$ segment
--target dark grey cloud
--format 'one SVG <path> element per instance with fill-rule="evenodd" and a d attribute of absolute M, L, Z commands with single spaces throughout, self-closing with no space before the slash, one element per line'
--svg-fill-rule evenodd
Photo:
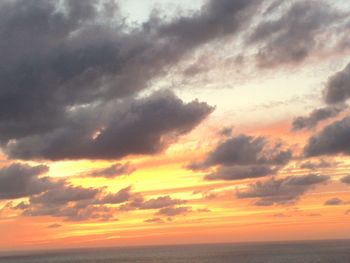
<path fill-rule="evenodd" d="M 110 193 L 104 196 L 100 199 L 96 201 L 95 202 L 95 203 L 106 204 L 118 204 L 123 203 L 130 200 L 134 195 L 135 194 L 131 192 L 131 186 L 124 188 L 115 193 Z"/>
<path fill-rule="evenodd" d="M 113 178 L 124 175 L 129 175 L 135 171 L 136 169 L 134 166 L 129 163 L 124 164 L 120 163 L 116 163 L 106 168 L 98 169 L 91 171 L 82 176 L 95 177 Z"/>
<path fill-rule="evenodd" d="M 187 213 L 191 212 L 191 208 L 189 207 L 166 207 L 161 209 L 160 209 L 157 214 L 160 215 L 172 217 L 175 216 L 189 214 Z"/>
<path fill-rule="evenodd" d="M 30 203 L 33 204 L 47 205 L 48 206 L 53 205 L 51 206 L 57 205 L 66 204 L 70 202 L 75 202 L 85 200 L 89 200 L 95 198 L 100 191 L 101 190 L 90 188 L 85 188 L 78 186 L 72 186 L 69 184 L 62 181 L 47 191 L 38 195 L 30 197 Z"/>
<path fill-rule="evenodd" d="M 199 74 L 205 73 L 209 72 L 212 68 L 212 66 L 210 62 L 207 57 L 200 57 L 196 59 L 196 61 L 191 64 L 184 69 L 182 73 L 183 74 L 185 78 L 193 77 Z"/>
<path fill-rule="evenodd" d="M 191 212 L 191 207 L 185 206 L 180 206 L 187 203 L 187 200 L 175 199 L 169 196 L 161 196 L 154 198 L 146 200 L 142 194 L 136 194 L 130 198 L 130 201 L 118 207 L 120 211 L 143 210 L 159 210 L 155 213 L 155 217 L 150 219 L 145 220 L 144 222 L 151 223 L 162 223 L 165 221 L 157 216 L 167 216 L 169 221 L 173 217 L 179 215 L 183 215 Z"/>
<path fill-rule="evenodd" d="M 174 45 L 185 46 L 188 48 L 210 41 L 214 39 L 219 39 L 231 35 L 241 29 L 247 20 L 249 20 L 249 15 L 252 15 L 260 5 L 262 1 L 250 0 L 210 0 L 201 9 L 190 17 L 179 17 L 169 24 L 165 24 L 159 28 L 160 35 L 169 37 L 174 41 Z"/>
<path fill-rule="evenodd" d="M 335 155 L 340 154 L 348 155 L 350 146 L 349 142 L 350 138 L 349 134 L 350 128 L 350 117 L 346 115 L 343 119 L 335 121 L 325 127 L 319 132 L 310 137 L 307 144 L 304 148 L 304 154 L 307 156 Z M 330 108 L 339 107 L 338 105 L 345 102 L 350 96 L 350 87 L 348 83 L 350 79 L 350 64 L 348 64 L 342 71 L 338 72 L 329 78 L 325 88 L 323 91 L 324 101 L 328 104 L 335 105 L 337 106 L 329 106 Z"/>
<path fill-rule="evenodd" d="M 219 134 L 222 136 L 230 137 L 232 136 L 233 128 L 234 127 L 225 127 L 223 128 L 219 131 Z"/>
<path fill-rule="evenodd" d="M 21 201 L 23 202 L 21 202 L 13 208 L 23 210 L 29 208 L 30 205 L 28 203 Z"/>
<path fill-rule="evenodd" d="M 277 204 L 288 204 L 293 203 L 299 199 L 304 193 L 311 189 L 315 186 L 319 184 L 327 182 L 329 180 L 329 176 L 310 174 L 309 175 L 297 176 L 290 176 L 280 179 L 271 178 L 265 181 L 259 181 L 250 185 L 248 189 L 237 191 L 237 198 L 249 198 L 258 199 L 255 204 L 261 206 L 267 206 Z"/>
<path fill-rule="evenodd" d="M 343 106 L 329 106 L 327 107 L 326 107 L 314 110 L 308 115 L 310 116 L 301 116 L 294 119 L 292 123 L 292 129 L 293 131 L 297 131 L 305 129 L 309 130 L 315 128 L 320 122 L 336 116 L 343 111 L 347 107 Z"/>
<path fill-rule="evenodd" d="M 307 174 L 309 175 L 297 176 L 292 176 L 286 177 L 283 181 L 290 185 L 301 186 L 308 186 L 316 184 L 322 183 L 329 180 L 330 178 L 329 176 L 313 174 Z"/>
<path fill-rule="evenodd" d="M 66 180 L 59 180 L 47 187 L 43 192 L 31 195 L 27 201 L 22 202 L 13 208 L 21 211 L 24 216 L 29 216 L 33 217 L 40 216 L 48 216 L 60 218 L 69 221 L 81 221 L 85 220 L 102 221 L 117 220 L 115 216 L 122 211 L 139 210 L 157 210 L 166 209 L 166 211 L 174 209 L 174 214 L 186 212 L 182 209 L 177 209 L 178 205 L 186 204 L 187 200 L 174 199 L 169 196 L 162 196 L 155 198 L 147 199 L 140 193 L 133 192 L 131 186 L 126 187 L 115 192 L 106 192 L 105 187 L 99 188 L 86 188 L 79 186 L 74 186 Z"/>
<path fill-rule="evenodd" d="M 270 14 L 277 10 L 282 6 L 283 6 L 284 2 L 279 0 L 274 0 L 276 1 L 273 1 L 268 5 L 263 14 L 266 15 Z"/>
<path fill-rule="evenodd" d="M 312 170 L 326 168 L 333 167 L 337 164 L 336 163 L 332 163 L 324 160 L 325 159 L 322 159 L 317 162 L 310 162 L 312 161 L 303 162 L 299 167 L 302 169 L 307 169 Z"/>
<path fill-rule="evenodd" d="M 338 36 L 337 46 L 336 46 L 339 51 L 341 52 L 346 51 L 349 49 L 350 45 L 349 30 L 350 32 L 350 21 L 348 20 L 344 22 L 341 27 L 338 28 L 335 32 Z"/>
<path fill-rule="evenodd" d="M 263 67 L 272 67 L 292 63 L 298 63 L 302 61 L 312 53 L 321 44 L 320 35 L 331 28 L 332 25 L 340 21 L 345 17 L 343 13 L 335 9 L 323 1 L 296 1 L 288 8 L 283 8 L 282 16 L 277 13 L 272 15 L 278 18 L 269 18 L 258 24 L 248 39 L 246 43 L 258 45 L 259 51 L 256 57 L 258 66 Z"/>
<path fill-rule="evenodd" d="M 194 170 L 211 170 L 204 178 L 208 180 L 236 180 L 261 177 L 274 174 L 285 165 L 287 164 L 292 157 L 292 153 L 291 149 L 283 149 L 285 148 L 283 144 L 278 142 L 271 146 L 265 137 L 254 137 L 242 134 L 237 136 L 231 136 L 220 142 L 212 152 L 208 153 L 203 162 L 195 162 L 188 165 L 188 168 Z"/>
<path fill-rule="evenodd" d="M 78 204 L 72 204 L 74 205 L 48 206 L 43 206 L 33 207 L 29 209 L 24 210 L 23 213 L 24 216 L 33 216 L 31 217 L 40 216 L 48 216 L 62 218 L 67 221 L 82 221 L 86 220 L 103 221 L 108 221 L 114 219 L 115 221 L 114 215 L 115 209 L 105 206 L 95 206 L 87 205 L 83 207 Z"/>
<path fill-rule="evenodd" d="M 108 113 L 100 112 L 98 108 L 86 110 L 85 108 L 72 113 L 71 120 L 65 126 L 42 135 L 28 136 L 8 143 L 5 148 L 5 152 L 13 158 L 32 159 L 49 159 L 53 160 L 68 159 L 117 159 L 133 154 L 154 154 L 162 151 L 180 136 L 190 131 L 212 112 L 213 108 L 204 103 L 196 101 L 185 103 L 169 91 L 162 91 L 145 98 L 129 101 L 120 105 L 109 105 L 112 107 Z M 107 115 L 105 120 L 103 113 Z"/>
<path fill-rule="evenodd" d="M 103 192 L 103 189 L 86 188 L 79 186 L 74 186 L 65 180 L 61 180 L 54 184 L 44 192 L 30 197 L 27 203 L 22 203 L 15 208 L 21 210 L 24 216 L 45 216 L 58 217 L 70 221 L 95 220 L 109 220 L 113 218 L 113 214 L 117 210 L 104 205 L 109 203 L 109 195 Z M 106 202 L 101 202 L 100 199 L 102 200 L 106 197 Z"/>
<path fill-rule="evenodd" d="M 2 62 L 0 77 L 0 141 L 9 157 L 22 159 L 39 158 L 56 160 L 61 159 L 94 158 L 119 158 L 129 154 L 148 154 L 158 152 L 166 147 L 171 140 L 195 127 L 211 110 L 209 106 L 198 102 L 180 103 L 176 97 L 169 98 L 154 104 L 141 105 L 135 100 L 129 108 L 118 114 L 111 109 L 115 103 L 136 96 L 139 92 L 149 88 L 153 79 L 163 75 L 185 55 L 204 44 L 237 33 L 262 1 L 246 0 L 210 0 L 198 11 L 188 16 L 178 16 L 170 20 L 162 20 L 160 16 L 153 16 L 144 24 L 131 28 L 126 25 L 117 3 L 101 0 L 72 1 L 36 0 L 15 0 L 0 2 L 0 55 Z M 155 134 L 148 131 L 151 127 L 155 129 Z M 156 110 L 153 106 L 166 108 Z"/>
<path fill-rule="evenodd" d="M 304 148 L 304 154 L 307 156 L 313 156 L 330 155 L 343 154 L 347 155 L 350 154 L 350 117 L 346 117 L 342 119 L 334 122 L 326 127 L 318 133 L 310 137 L 307 144 Z"/>
<path fill-rule="evenodd" d="M 210 190 L 197 190 L 192 192 L 192 195 L 196 195 L 199 194 L 201 195 L 203 199 L 207 199 L 210 200 L 214 199 L 218 197 L 218 194 L 211 190 L 214 190 L 212 189 Z"/>
<path fill-rule="evenodd" d="M 342 182 L 346 184 L 350 184 L 350 175 L 346 176 L 341 179 L 341 183 Z"/>
<path fill-rule="evenodd" d="M 0 5 L 0 22 L 1 28 L 0 35 L 3 40 L 0 49 L 0 54 L 3 61 L 0 77 L 1 90 L 0 94 L 1 110 L 0 137 L 4 141 L 47 131 L 60 125 L 64 118 L 68 108 L 78 104 L 91 102 L 106 95 L 102 87 L 104 78 L 108 78 L 118 67 L 119 50 L 116 35 L 124 35 L 117 24 L 114 30 L 106 23 L 99 22 L 106 10 L 98 11 L 95 1 L 89 0 L 78 3 L 78 1 L 63 1 L 60 10 L 57 1 L 27 0 L 20 0 L 16 1 L 2 1 Z"/>
<path fill-rule="evenodd" d="M 144 220 L 144 222 L 149 223 L 164 223 L 164 220 L 160 218 L 152 218 Z"/>
<path fill-rule="evenodd" d="M 328 81 L 324 90 L 323 89 L 323 94 L 325 102 L 329 104 L 342 103 L 346 101 L 350 96 L 350 62 L 344 69 L 336 73 L 328 79 Z"/>
<path fill-rule="evenodd" d="M 36 178 L 39 172 L 43 173 L 47 171 L 47 167 L 36 166 L 32 167 L 16 164 L 6 169 L 15 173 L 16 177 L 10 182 L 13 184 L 7 186 L 9 190 L 1 194 L 7 199 L 11 199 L 21 197 L 28 197 L 27 201 L 23 201 L 15 206 L 11 206 L 12 209 L 19 210 L 25 216 L 45 216 L 58 217 L 70 221 L 93 220 L 108 220 L 115 219 L 114 215 L 119 209 L 110 205 L 126 203 L 131 200 L 134 196 L 139 194 L 131 192 L 131 187 L 124 188 L 114 193 L 107 193 L 104 187 L 100 188 L 85 188 L 81 186 L 74 186 L 69 181 L 62 179 L 54 179 L 47 177 Z M 30 177 L 31 180 L 22 180 L 25 176 Z M 6 185 L 1 184 L 0 188 Z M 15 194 L 11 193 L 16 190 Z M 40 181 L 42 179 L 45 181 Z"/>
<path fill-rule="evenodd" d="M 326 206 L 331 206 L 340 205 L 345 203 L 342 199 L 338 198 L 332 198 L 327 200 L 326 200 L 324 204 Z"/>
<path fill-rule="evenodd" d="M 51 186 L 53 183 L 48 177 L 44 177 L 40 176 L 47 172 L 49 168 L 43 165 L 31 166 L 23 164 L 16 163 L 0 169 L 0 199 L 14 199 L 23 197 L 27 197 L 32 195 L 41 193 Z"/>
<path fill-rule="evenodd" d="M 105 205 L 111 203 L 111 194 L 104 193 L 102 189 L 84 188 L 80 186 L 73 186 L 69 183 L 65 181 L 61 181 L 54 185 L 43 193 L 30 197 L 27 203 L 22 203 L 15 208 L 21 210 L 24 216 L 30 216 L 34 217 L 39 216 L 48 216 L 62 218 L 68 221 L 97 220 L 103 220 L 104 221 L 114 219 L 114 214 L 117 210 L 116 208 L 107 206 Z"/>
<path fill-rule="evenodd" d="M 133 198 L 131 202 L 128 203 L 121 207 L 122 210 L 130 210 L 139 209 L 141 210 L 158 209 L 170 207 L 174 207 L 178 205 L 184 204 L 188 201 L 179 199 L 174 199 L 169 196 L 162 196 L 155 198 L 150 199 L 146 201 L 142 195 L 138 195 Z"/>
<path fill-rule="evenodd" d="M 186 201 L 185 200 L 177 199 L 173 199 L 169 196 L 163 196 L 156 198 L 145 201 L 138 204 L 137 205 L 138 208 L 141 209 L 157 209 L 166 207 L 170 207 L 186 203 Z"/>
<path fill-rule="evenodd" d="M 263 206 L 261 207 L 266 206 L 270 206 L 274 205 L 275 202 L 274 201 L 266 200 L 259 200 L 255 202 L 254 205 L 257 206 Z"/>
<path fill-rule="evenodd" d="M 276 167 L 275 169 L 268 165 L 238 165 L 236 166 L 222 166 L 217 169 L 214 173 L 206 175 L 204 178 L 207 180 L 237 180 L 249 178 L 256 178 L 274 174 L 278 171 Z"/>
<path fill-rule="evenodd" d="M 53 228 L 53 229 L 62 227 L 62 225 L 60 224 L 51 224 L 46 227 L 48 228 Z"/>
<path fill-rule="evenodd" d="M 195 211 L 201 212 L 205 212 L 206 213 L 212 212 L 209 208 L 205 207 L 206 208 L 200 208 Z"/>
<path fill-rule="evenodd" d="M 265 139 L 261 137 L 254 138 L 249 136 L 244 135 L 240 135 L 235 137 L 230 138 L 220 144 L 209 154 L 204 162 L 204 165 L 236 165 L 234 164 L 242 165 L 246 165 L 258 163 L 259 155 L 263 150 L 266 143 Z"/>
<path fill-rule="evenodd" d="M 290 160 L 292 153 L 290 149 L 284 150 L 282 147 L 283 145 L 279 143 L 275 144 L 271 149 L 268 145 L 268 140 L 264 137 L 253 137 L 242 134 L 235 137 L 232 137 L 224 141 L 215 148 L 207 157 L 203 164 L 208 166 L 215 165 L 240 165 L 263 164 L 274 164 L 279 165 L 286 164 Z"/>

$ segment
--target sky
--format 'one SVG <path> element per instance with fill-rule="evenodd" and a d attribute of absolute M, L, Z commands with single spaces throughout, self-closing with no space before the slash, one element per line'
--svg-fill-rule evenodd
<path fill-rule="evenodd" d="M 140 0 L 6 0 L 0 2 L 0 56 L 1 60 L 0 85 L 0 251 L 171 244 L 292 240 L 350 239 L 350 110 L 347 103 L 350 97 L 350 4 L 344 0 L 291 1 L 271 0 L 198 0 L 194 1 Z"/>

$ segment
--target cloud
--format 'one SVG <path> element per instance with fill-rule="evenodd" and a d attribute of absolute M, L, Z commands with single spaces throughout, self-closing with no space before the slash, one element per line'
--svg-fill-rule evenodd
<path fill-rule="evenodd" d="M 55 207 L 50 209 L 49 207 L 44 207 L 47 209 L 29 210 L 25 210 L 22 215 L 29 216 L 47 216 L 64 218 L 67 221 L 83 221 L 88 220 L 99 221 L 103 221 L 118 220 L 114 217 L 115 209 L 104 206 L 86 206 L 82 207 L 78 205 Z"/>
<path fill-rule="evenodd" d="M 204 165 L 209 165 L 207 166 L 220 164 L 221 165 L 233 165 L 237 164 L 242 165 L 246 165 L 253 164 L 258 162 L 258 155 L 262 152 L 263 148 L 266 143 L 265 139 L 261 137 L 255 138 L 248 136 L 242 134 L 238 136 L 230 138 L 218 145 L 207 157 L 203 164 Z"/>
<path fill-rule="evenodd" d="M 274 201 L 263 200 L 259 200 L 255 202 L 254 205 L 257 206 L 263 206 L 261 207 L 266 206 L 270 206 L 274 205 Z"/>
<path fill-rule="evenodd" d="M 28 203 L 23 203 L 15 208 L 22 210 L 22 214 L 25 216 L 44 216 L 59 217 L 69 221 L 96 220 L 108 220 L 112 219 L 116 209 L 108 207 L 104 205 L 107 201 L 102 204 L 98 201 L 101 197 L 103 199 L 105 194 L 102 189 L 84 188 L 80 186 L 73 186 L 68 182 L 61 180 L 57 184 L 53 185 L 44 192 L 30 197 Z"/>
<path fill-rule="evenodd" d="M 86 188 L 79 186 L 74 186 L 64 180 L 60 180 L 47 189 L 42 193 L 31 196 L 27 202 L 23 202 L 16 206 L 15 209 L 20 210 L 24 216 L 45 216 L 58 217 L 70 221 L 95 220 L 101 221 L 112 220 L 117 220 L 114 216 L 118 211 L 118 208 L 112 205 L 121 204 L 131 200 L 133 196 L 138 194 L 131 192 L 131 187 L 124 188 L 114 193 L 106 193 L 104 188 L 95 189 L 93 188 Z"/>
<path fill-rule="evenodd" d="M 283 7 L 283 2 L 282 2 L 278 0 L 274 0 L 276 1 L 272 1 L 267 7 L 263 14 L 265 15 L 270 14 L 274 11 L 279 9 L 282 5 Z"/>
<path fill-rule="evenodd" d="M 72 112 L 71 121 L 63 128 L 57 129 L 43 135 L 35 135 L 16 140 L 8 143 L 5 149 L 6 153 L 13 158 L 30 159 L 49 159 L 53 160 L 70 159 L 117 159 L 133 154 L 155 154 L 164 150 L 180 136 L 187 133 L 197 126 L 200 122 L 212 112 L 213 108 L 204 103 L 196 101 L 185 103 L 169 91 L 156 92 L 148 97 L 130 101 L 120 106 L 116 105 L 111 109 L 112 113 L 107 114 L 106 121 L 98 115 L 104 114 L 96 110 L 84 108 L 80 111 Z"/>
<path fill-rule="evenodd" d="M 272 215 L 273 217 L 282 218 L 291 217 L 291 215 L 289 215 L 282 213 L 277 213 Z"/>
<path fill-rule="evenodd" d="M 291 151 L 281 149 L 282 145 L 280 144 L 276 144 L 271 148 L 269 149 L 267 144 L 268 142 L 265 137 L 253 137 L 242 134 L 235 137 L 232 137 L 224 141 L 218 145 L 214 151 L 209 154 L 203 164 L 204 165 L 240 165 L 263 164 L 284 164 L 288 162 L 291 157 Z"/>
<path fill-rule="evenodd" d="M 209 72 L 212 68 L 211 66 L 212 62 L 208 58 L 207 56 L 201 56 L 194 62 L 185 68 L 182 72 L 182 73 L 186 79 L 187 78 L 193 77 L 199 75 L 197 74 L 205 73 Z"/>
<path fill-rule="evenodd" d="M 205 212 L 206 213 L 212 212 L 209 208 L 205 207 L 206 208 L 200 208 L 195 211 L 201 212 Z"/>
<path fill-rule="evenodd" d="M 186 200 L 174 199 L 169 196 L 160 196 L 156 198 L 146 199 L 142 193 L 133 192 L 131 186 L 126 187 L 114 192 L 107 192 L 105 187 L 99 188 L 85 188 L 81 186 L 74 186 L 69 181 L 60 179 L 41 192 L 33 195 L 29 197 L 28 201 L 22 202 L 13 208 L 21 211 L 24 216 L 45 216 L 58 217 L 68 221 L 77 221 L 90 220 L 99 221 L 118 220 L 114 217 L 119 211 L 142 210 L 154 210 L 168 208 L 177 210 L 176 206 L 184 204 L 187 202 Z M 180 208 L 179 213 L 183 210 Z"/>
<path fill-rule="evenodd" d="M 208 42 L 235 35 L 243 27 L 260 5 L 260 1 L 246 0 L 210 0 L 198 11 L 186 16 L 177 16 L 169 20 L 162 20 L 160 16 L 154 15 L 143 24 L 130 27 L 126 24 L 118 3 L 114 1 L 95 0 L 77 1 L 15 0 L 0 2 L 0 38 L 6 40 L 1 43 L 0 54 L 2 61 L 2 68 L 0 76 L 0 141 L 5 151 L 11 158 L 31 159 L 49 159 L 53 160 L 86 158 L 91 159 L 118 159 L 130 154 L 153 154 L 165 149 L 178 136 L 188 132 L 201 122 L 212 110 L 208 105 L 197 101 L 183 103 L 174 95 L 157 95 L 142 99 L 135 99 L 141 91 L 147 90 L 155 78 L 162 76 L 188 53 Z M 125 109 L 114 111 L 113 107 Z"/>
<path fill-rule="evenodd" d="M 170 23 L 160 27 L 159 31 L 161 36 L 165 36 L 169 37 L 174 41 L 174 45 L 185 46 L 188 48 L 216 39 L 220 39 L 226 36 L 232 35 L 242 28 L 246 21 L 249 21 L 249 14 L 256 12 L 261 3 L 258 3 L 261 1 L 249 0 L 209 0 L 200 10 L 189 17 L 179 17 Z"/>
<path fill-rule="evenodd" d="M 349 133 L 350 129 L 350 117 L 346 115 L 343 119 L 335 121 L 325 127 L 319 132 L 310 137 L 307 144 L 304 148 L 304 152 L 305 156 L 335 155 L 340 154 L 348 155 L 350 147 L 349 141 L 350 141 Z M 329 106 L 328 108 L 340 108 L 345 106 L 339 106 L 340 104 L 345 102 L 350 96 L 350 87 L 348 83 L 350 79 L 350 63 L 343 70 L 338 72 L 329 78 L 323 93 L 324 99 L 327 104 L 336 105 L 334 106 Z"/>
<path fill-rule="evenodd" d="M 16 139 L 31 135 L 44 133 L 60 126 L 62 121 L 66 118 L 66 113 L 70 107 L 84 103 L 89 103 L 97 99 L 101 99 L 111 92 L 111 87 L 104 91 L 102 87 L 104 79 L 110 79 L 117 70 L 119 57 L 117 35 L 123 36 L 119 26 L 115 25 L 115 33 L 109 25 L 105 7 L 99 12 L 95 1 L 89 0 L 78 3 L 78 1 L 62 1 L 61 6 L 55 1 L 46 1 L 42 0 L 32 1 L 18 0 L 1 2 L 0 9 L 1 38 L 6 40 L 2 45 L 0 51 L 4 64 L 0 78 L 1 90 L 0 100 L 1 104 L 0 128 L 1 140 L 5 142 L 11 139 Z M 102 23 L 102 16 L 105 17 L 106 23 Z M 117 6 L 114 11 L 118 12 Z"/>
<path fill-rule="evenodd" d="M 104 204 L 118 204 L 123 203 L 130 200 L 134 195 L 131 191 L 131 186 L 124 188 L 115 193 L 112 194 L 110 193 L 106 195 L 102 198 L 97 201 L 95 201 L 95 203 Z"/>
<path fill-rule="evenodd" d="M 309 213 L 311 214 L 307 214 L 307 216 L 312 217 L 316 217 L 323 216 L 321 214 L 317 213 Z"/>
<path fill-rule="evenodd" d="M 261 177 L 268 175 L 274 174 L 282 167 L 289 162 L 292 157 L 292 153 L 291 149 L 286 149 L 282 143 L 277 143 L 271 146 L 265 137 L 254 137 L 241 134 L 242 135 L 233 136 L 226 138 L 217 145 L 216 148 L 209 152 L 202 162 L 195 162 L 188 165 L 188 168 L 194 170 L 207 170 L 211 168 L 211 172 L 205 176 L 205 179 L 210 180 L 236 180 Z"/>
<path fill-rule="evenodd" d="M 30 203 L 33 204 L 48 205 L 46 206 L 52 205 L 56 205 L 65 204 L 71 202 L 75 202 L 85 200 L 89 200 L 95 198 L 100 191 L 101 190 L 90 188 L 84 188 L 80 186 L 72 186 L 69 184 L 64 182 L 60 182 L 60 183 L 52 187 L 47 191 L 35 196 L 30 197 Z"/>
<path fill-rule="evenodd" d="M 91 205 L 90 200 L 85 202 L 72 202 L 68 204 L 58 204 L 54 205 L 42 204 L 30 204 L 28 208 L 22 211 L 22 214 L 25 216 L 37 217 L 38 216 L 48 216 L 62 218 L 67 221 L 79 221 L 90 220 L 107 221 L 112 219 L 116 220 L 114 215 L 118 210 L 114 208 L 101 205 Z"/>
<path fill-rule="evenodd" d="M 325 88 L 323 92 L 324 99 L 326 103 L 331 104 L 342 103 L 346 101 L 350 96 L 350 62 L 344 69 L 338 72 L 329 78 Z"/>
<path fill-rule="evenodd" d="M 46 227 L 49 228 L 53 229 L 62 227 L 62 225 L 60 224 L 51 224 Z"/>
<path fill-rule="evenodd" d="M 188 203 L 186 200 L 178 199 L 174 199 L 169 196 L 161 196 L 153 198 L 146 200 L 142 194 L 135 194 L 130 200 L 130 201 L 120 206 L 119 210 L 123 211 L 138 210 L 158 210 L 158 212 L 154 215 L 158 216 L 162 215 L 163 216 L 173 217 L 174 216 L 186 214 L 191 211 L 191 207 L 178 206 Z M 144 222 L 152 223 L 156 222 L 159 223 L 164 221 L 162 220 L 157 220 L 160 218 L 156 217 L 156 218 L 145 220 Z"/>
<path fill-rule="evenodd" d="M 113 178 L 118 177 L 124 175 L 129 175 L 135 171 L 137 169 L 129 163 L 124 164 L 120 163 L 116 163 L 106 168 L 98 169 L 91 171 L 83 175 L 85 178 L 85 176 L 92 177 L 96 177 Z"/>
<path fill-rule="evenodd" d="M 191 208 L 189 207 L 167 207 L 160 209 L 157 214 L 160 215 L 174 217 L 172 216 L 184 215 L 189 213 L 190 211 L 191 213 Z"/>
<path fill-rule="evenodd" d="M 342 182 L 346 184 L 350 184 L 350 175 L 346 176 L 341 179 L 341 183 Z"/>
<path fill-rule="evenodd" d="M 343 111 L 346 107 L 344 106 L 331 106 L 322 108 L 313 111 L 308 115 L 310 116 L 302 117 L 298 117 L 293 120 L 292 125 L 292 129 L 293 131 L 297 131 L 305 129 L 309 130 L 315 128 L 319 123 L 320 122 L 325 120 L 336 116 Z"/>
<path fill-rule="evenodd" d="M 186 203 L 186 201 L 184 200 L 177 199 L 173 199 L 169 196 L 162 196 L 157 198 L 148 200 L 139 204 L 137 204 L 137 207 L 140 209 L 156 209 L 173 206 Z"/>
<path fill-rule="evenodd" d="M 174 199 L 169 196 L 161 196 L 156 198 L 148 199 L 150 200 L 145 200 L 143 196 L 139 195 L 137 195 L 132 201 L 121 207 L 122 210 L 129 210 L 138 209 L 143 210 L 154 209 L 158 209 L 170 207 L 173 207 L 177 205 L 185 204 L 188 201 L 179 199 Z"/>
<path fill-rule="evenodd" d="M 39 177 L 45 173 L 50 169 L 44 165 L 33 166 L 17 163 L 8 166 L 0 169 L 0 199 L 14 199 L 23 197 L 27 197 L 32 195 L 41 193 L 51 186 L 54 183 L 47 177 Z"/>
<path fill-rule="evenodd" d="M 10 212 L 11 214 L 13 207 L 13 202 L 11 201 L 7 202 L 0 202 L 0 216 L 1 218 L 5 218 L 9 216 L 9 215 L 11 216 L 12 215 L 8 213 Z"/>
<path fill-rule="evenodd" d="M 274 174 L 278 171 L 275 167 L 275 169 L 268 165 L 249 165 L 241 166 L 237 165 L 239 166 L 222 166 L 217 169 L 214 173 L 206 175 L 204 178 L 207 180 L 237 180 L 249 178 L 256 178 Z"/>
<path fill-rule="evenodd" d="M 164 220 L 160 218 L 152 218 L 144 220 L 144 222 L 149 223 L 164 223 Z"/>
<path fill-rule="evenodd" d="M 201 195 L 203 199 L 211 200 L 216 198 L 218 197 L 218 193 L 214 192 L 212 188 L 211 190 L 201 190 L 193 191 L 192 195 L 196 195 L 199 194 Z"/>
<path fill-rule="evenodd" d="M 13 208 L 23 210 L 28 208 L 31 206 L 27 203 L 22 201 Z"/>
<path fill-rule="evenodd" d="M 226 137 L 231 137 L 232 135 L 233 127 L 226 127 L 222 128 L 219 132 L 219 135 Z"/>
<path fill-rule="evenodd" d="M 318 133 L 310 137 L 307 144 L 304 148 L 304 154 L 309 157 L 313 156 L 330 155 L 343 154 L 347 155 L 350 154 L 350 117 L 346 117 L 342 119 L 334 122 L 326 127 Z"/>
<path fill-rule="evenodd" d="M 301 164 L 300 167 L 302 169 L 307 169 L 312 170 L 332 167 L 337 164 L 336 163 L 332 163 L 328 162 L 323 159 L 322 159 L 318 162 L 312 162 L 308 161 Z"/>
<path fill-rule="evenodd" d="M 342 199 L 336 198 L 332 198 L 330 199 L 325 201 L 324 205 L 327 206 L 331 206 L 340 205 L 345 203 Z"/>
<path fill-rule="evenodd" d="M 288 8 L 283 8 L 283 15 L 273 14 L 275 19 L 263 20 L 254 30 L 247 40 L 246 43 L 257 45 L 259 51 L 256 56 L 258 67 L 273 67 L 285 64 L 296 63 L 300 63 L 319 47 L 322 40 L 321 35 L 330 28 L 334 24 L 340 21 L 344 18 L 344 14 L 333 8 L 323 1 L 296 1 Z"/>
<path fill-rule="evenodd" d="M 255 204 L 261 206 L 268 206 L 276 204 L 288 204 L 293 203 L 299 199 L 304 193 L 311 189 L 315 186 L 319 184 L 327 182 L 329 180 L 329 176 L 310 174 L 309 175 L 297 176 L 290 176 L 280 179 L 271 178 L 265 181 L 259 181 L 255 183 L 249 185 L 248 189 L 244 190 L 239 190 L 236 194 L 238 198 L 244 199 L 249 198 L 258 199 Z"/>

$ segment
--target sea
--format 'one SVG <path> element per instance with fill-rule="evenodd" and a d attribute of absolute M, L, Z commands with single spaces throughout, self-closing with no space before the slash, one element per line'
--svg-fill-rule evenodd
<path fill-rule="evenodd" d="M 350 263 L 350 241 L 341 240 L 343 241 L 314 241 L 259 243 L 229 244 L 176 245 L 170 246 L 136 247 L 120 248 L 103 248 L 66 250 L 54 251 L 32 252 L 26 255 L 22 253 L 10 255 L 0 255 L 0 263 L 107 263 L 127 263 L 131 262 L 136 263 Z"/>

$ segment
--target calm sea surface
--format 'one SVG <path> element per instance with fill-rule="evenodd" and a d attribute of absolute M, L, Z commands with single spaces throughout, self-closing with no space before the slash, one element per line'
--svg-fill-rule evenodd
<path fill-rule="evenodd" d="M 310 241 L 306 242 L 273 243 L 245 244 L 226 244 L 204 245 L 169 246 L 157 247 L 121 248 L 91 249 L 49 252 L 45 252 L 28 255 L 6 256 L 0 256 L 0 263 L 84 263 L 118 263 L 122 262 L 145 263 L 231 263 L 350 263 L 350 241 L 319 241 L 313 242 Z"/>

